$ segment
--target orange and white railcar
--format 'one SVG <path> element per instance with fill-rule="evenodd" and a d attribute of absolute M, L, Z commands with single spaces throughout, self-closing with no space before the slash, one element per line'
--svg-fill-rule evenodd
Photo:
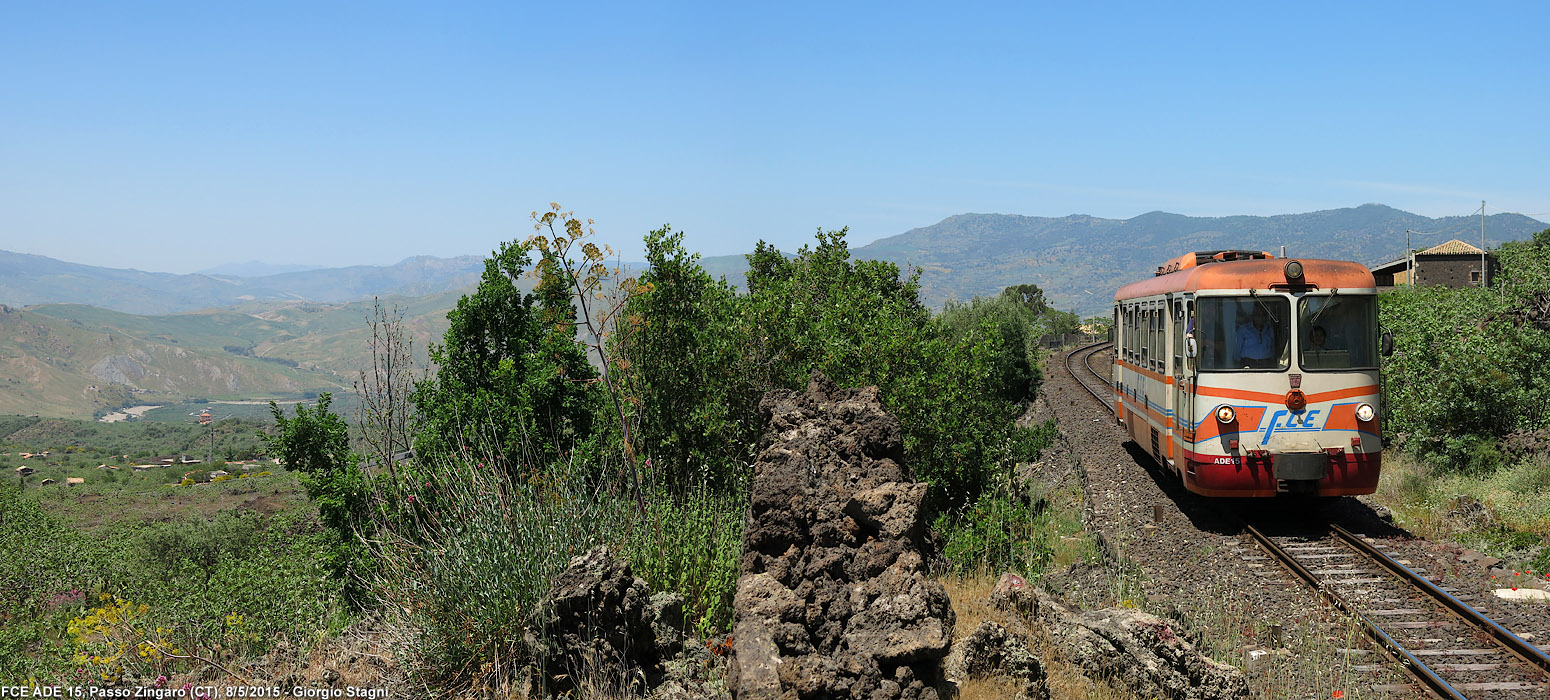
<path fill-rule="evenodd" d="M 1187 490 L 1213 497 L 1269 497 L 1287 493 L 1329 496 L 1373 493 L 1378 483 L 1381 451 L 1379 341 L 1375 279 L 1363 264 L 1342 261 L 1277 258 L 1259 251 L 1213 251 L 1186 254 L 1159 267 L 1155 277 L 1121 287 L 1115 295 L 1114 404 L 1116 418 L 1140 447 L 1180 477 Z"/>

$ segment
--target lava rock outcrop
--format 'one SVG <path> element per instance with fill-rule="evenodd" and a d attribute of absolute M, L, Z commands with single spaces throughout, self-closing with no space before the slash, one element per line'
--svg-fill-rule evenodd
<path fill-rule="evenodd" d="M 633 575 L 627 562 L 612 555 L 607 547 L 598 547 L 572 559 L 537 608 L 536 629 L 544 631 L 540 637 L 527 640 L 536 658 L 541 659 L 549 670 L 548 684 L 556 693 L 574 689 L 584 679 L 595 677 L 619 679 L 631 690 L 640 691 L 655 684 L 661 659 L 653 626 L 651 593 L 645 581 Z"/>
<path fill-rule="evenodd" d="M 846 698 L 936 700 L 942 689 L 941 663 L 952 642 L 955 617 L 944 588 L 927 577 L 924 561 L 935 557 L 921 512 L 928 485 L 914 482 L 902 461 L 902 431 L 897 420 L 883 410 L 876 387 L 842 390 L 815 371 L 805 392 L 773 391 L 759 406 L 767 426 L 754 472 L 734 609 L 732 692 L 738 699 Z"/>
<path fill-rule="evenodd" d="M 1182 700 L 1234 700 L 1248 696 L 1247 681 L 1240 670 L 1213 660 L 1175 633 L 1178 623 L 1127 607 L 1079 611 L 1012 574 L 1001 576 L 990 598 L 991 606 L 1015 614 L 1048 632 L 1049 642 L 1089 678 L 1102 679 L 1145 696 Z"/>

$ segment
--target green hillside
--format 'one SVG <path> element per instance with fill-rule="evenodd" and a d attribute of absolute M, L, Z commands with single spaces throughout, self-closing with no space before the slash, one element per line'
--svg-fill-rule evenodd
<path fill-rule="evenodd" d="M 129 405 L 179 404 L 190 399 L 294 399 L 324 391 L 349 391 L 352 379 L 368 360 L 370 302 L 327 304 L 301 302 L 280 304 L 252 303 L 237 307 L 161 316 L 140 316 L 72 303 L 0 310 L 0 413 L 84 418 Z M 423 297 L 386 299 L 385 305 L 397 304 L 422 359 L 427 340 L 439 339 L 446 328 L 446 312 L 456 304 L 460 291 Z"/>

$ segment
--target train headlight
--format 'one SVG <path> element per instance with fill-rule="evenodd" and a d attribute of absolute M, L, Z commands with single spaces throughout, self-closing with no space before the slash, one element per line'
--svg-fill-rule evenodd
<path fill-rule="evenodd" d="M 1293 280 L 1299 279 L 1303 277 L 1304 271 L 1303 264 L 1296 260 L 1287 262 L 1284 269 L 1286 278 Z"/>
<path fill-rule="evenodd" d="M 1232 406 L 1224 405 L 1216 410 L 1215 415 L 1218 421 L 1222 423 L 1228 423 L 1233 422 L 1236 418 L 1236 414 L 1235 410 Z"/>
<path fill-rule="evenodd" d="M 1375 417 L 1375 409 L 1371 404 L 1363 403 L 1356 408 L 1355 413 L 1358 420 L 1364 422 L 1372 421 Z"/>

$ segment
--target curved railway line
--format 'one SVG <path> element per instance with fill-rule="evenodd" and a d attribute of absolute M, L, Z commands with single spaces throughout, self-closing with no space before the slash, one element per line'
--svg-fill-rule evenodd
<path fill-rule="evenodd" d="M 1298 525 L 1292 528 L 1266 520 L 1258 528 L 1237 516 L 1225 515 L 1279 564 L 1359 623 L 1368 637 L 1421 685 L 1375 685 L 1373 689 L 1412 697 L 1418 691 L 1431 696 L 1456 700 L 1510 699 L 1550 697 L 1550 656 L 1466 603 L 1472 597 L 1437 585 L 1416 570 L 1380 551 L 1387 545 L 1371 542 L 1335 524 Z M 1064 356 L 1064 369 L 1107 411 L 1112 412 L 1109 379 L 1090 365 L 1092 357 L 1113 344 L 1101 341 L 1072 350 Z M 1359 671 L 1378 668 L 1370 664 L 1357 664 Z M 1347 650 L 1354 655 L 1366 654 L 1364 650 Z"/>
<path fill-rule="evenodd" d="M 1112 385 L 1106 375 L 1092 368 L 1090 362 L 1094 355 L 1114 344 L 1110 341 L 1102 341 L 1083 346 L 1067 354 L 1064 361 L 1065 368 L 1078 383 L 1102 405 L 1112 412 L 1107 393 L 1112 390 Z M 1087 372 L 1081 373 L 1072 368 L 1072 361 L 1080 355 L 1080 363 Z"/>

